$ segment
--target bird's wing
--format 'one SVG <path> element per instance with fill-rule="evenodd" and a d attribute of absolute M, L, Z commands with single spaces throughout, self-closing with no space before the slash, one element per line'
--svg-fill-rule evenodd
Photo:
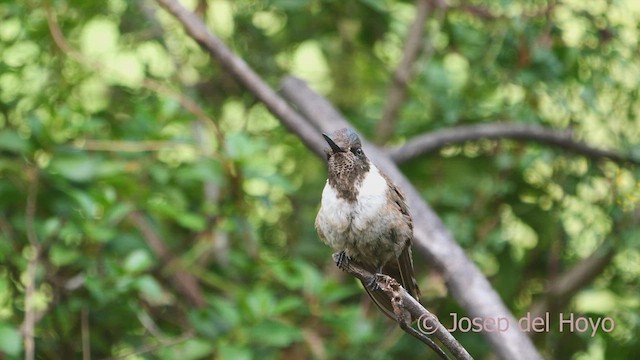
<path fill-rule="evenodd" d="M 383 267 L 382 273 L 390 276 L 398 281 L 412 297 L 419 301 L 420 293 L 414 274 L 412 258 L 411 245 L 413 227 L 412 220 L 404 195 L 394 183 L 385 175 L 383 175 L 390 186 L 391 190 L 390 194 L 394 204 L 399 209 L 403 216 L 406 224 L 409 226 L 410 234 L 406 239 L 397 239 L 404 242 L 404 247 L 396 261 L 391 261 Z M 371 290 L 363 283 L 364 287 L 368 294 L 374 302 L 386 315 L 395 320 L 396 319 L 391 302 L 387 294 L 383 291 L 379 289 Z M 375 273 L 378 269 L 367 269 Z"/>
<path fill-rule="evenodd" d="M 397 264 L 397 268 L 400 276 L 395 278 L 400 281 L 402 286 L 417 300 L 419 301 L 420 293 L 414 274 L 411 246 L 413 234 L 413 229 L 412 218 L 409 211 L 404 194 L 400 190 L 390 179 L 386 179 L 391 186 L 392 191 L 391 195 L 396 205 L 397 205 L 410 229 L 411 235 L 407 238 L 402 251 L 398 258 Z"/>

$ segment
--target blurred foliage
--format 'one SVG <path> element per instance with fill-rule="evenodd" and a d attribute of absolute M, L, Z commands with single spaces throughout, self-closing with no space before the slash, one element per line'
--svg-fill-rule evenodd
<path fill-rule="evenodd" d="M 325 176 L 324 166 L 187 36 L 176 21 L 149 0 L 91 2 L 75 0 L 0 2 L 0 359 L 24 356 L 23 320 L 30 301 L 36 315 L 35 340 L 37 358 L 68 359 L 82 356 L 177 359 L 361 359 L 424 358 L 425 348 L 402 333 L 363 299 L 360 287 L 333 267 L 329 249 L 319 242 L 312 226 Z M 637 168 L 604 160 L 594 161 L 544 146 L 506 141 L 479 141 L 443 149 L 440 153 L 405 164 L 403 168 L 516 315 L 524 317 L 548 285 L 598 249 L 610 249 L 616 254 L 597 279 L 582 289 L 563 311 L 615 319 L 615 331 L 590 333 L 549 331 L 534 338 L 545 357 L 561 359 L 629 359 L 640 350 L 640 234 L 638 229 L 640 190 Z M 425 27 L 427 51 L 419 60 L 393 141 L 398 144 L 421 132 L 459 125 L 501 120 L 573 129 L 579 138 L 593 145 L 640 156 L 640 63 L 637 58 L 640 8 L 637 1 L 479 1 L 452 1 L 448 9 L 433 9 Z M 287 72 L 300 76 L 334 102 L 365 136 L 371 136 L 385 103 L 390 76 L 402 55 L 403 40 L 415 11 L 410 1 L 254 0 L 185 0 L 222 39 L 274 86 Z M 425 303 L 450 327 L 449 312 L 463 312 L 447 293 L 444 280 L 416 258 Z M 489 346 L 478 333 L 455 333 L 476 359 L 491 358 Z"/>

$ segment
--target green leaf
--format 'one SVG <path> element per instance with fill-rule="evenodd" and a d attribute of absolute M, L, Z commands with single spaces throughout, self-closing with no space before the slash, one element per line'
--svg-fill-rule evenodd
<path fill-rule="evenodd" d="M 84 156 L 80 157 L 54 157 L 49 168 L 67 179 L 78 182 L 86 182 L 92 180 L 96 175 L 98 171 L 98 162 L 90 156 Z"/>
<path fill-rule="evenodd" d="M 191 213 L 180 213 L 177 217 L 178 223 L 188 229 L 198 232 L 204 230 L 206 226 L 206 219 L 202 216 Z"/>
<path fill-rule="evenodd" d="M 15 132 L 7 130 L 2 130 L 4 131 L 0 131 L 0 150 L 3 150 L 20 154 L 25 153 L 29 150 L 30 146 L 28 142 Z"/>
<path fill-rule="evenodd" d="M 209 355 L 213 352 L 213 345 L 207 340 L 195 338 L 197 339 L 190 339 L 172 346 L 162 352 L 162 358 L 167 359 L 194 360 L 200 359 Z"/>
<path fill-rule="evenodd" d="M 253 342 L 263 345 L 278 347 L 285 347 L 296 341 L 301 339 L 300 329 L 296 326 L 287 324 L 273 320 L 266 320 L 253 327 L 250 331 L 250 337 Z"/>
<path fill-rule="evenodd" d="M 129 213 L 134 209 L 133 205 L 129 203 L 119 203 L 112 207 L 110 207 L 105 215 L 105 222 L 110 224 L 119 222 L 121 220 Z"/>
<path fill-rule="evenodd" d="M 261 287 L 253 290 L 252 295 L 246 298 L 246 302 L 248 313 L 258 319 L 266 318 L 267 317 L 272 316 L 277 302 L 275 298 L 273 293 L 265 288 Z"/>
<path fill-rule="evenodd" d="M 230 344 L 220 344 L 217 350 L 219 359 L 247 360 L 251 360 L 253 357 L 251 351 L 244 347 L 236 345 Z"/>
<path fill-rule="evenodd" d="M 141 249 L 137 249 L 128 255 L 124 262 L 124 267 L 127 272 L 132 273 L 139 273 L 149 269 L 153 264 L 153 260 L 150 254 L 145 250 Z"/>
<path fill-rule="evenodd" d="M 5 353 L 10 356 L 18 356 L 22 349 L 22 337 L 18 329 L 11 327 L 7 325 L 0 325 L 0 353 Z"/>
<path fill-rule="evenodd" d="M 146 275 L 136 280 L 136 284 L 137 289 L 141 292 L 142 296 L 153 305 L 165 305 L 171 302 L 172 299 L 168 293 L 164 291 L 160 284 L 156 279 L 149 275 Z"/>
<path fill-rule="evenodd" d="M 213 308 L 215 314 L 224 322 L 230 327 L 234 327 L 240 325 L 242 321 L 242 315 L 239 308 L 234 304 L 227 300 L 215 298 L 210 301 Z"/>
<path fill-rule="evenodd" d="M 310 5 L 310 0 L 273 0 L 273 4 L 275 8 L 281 8 L 285 10 L 299 10 L 306 7 Z"/>
<path fill-rule="evenodd" d="M 253 156 L 265 149 L 264 143 L 251 138 L 245 133 L 236 132 L 228 134 L 225 140 L 225 149 L 229 157 L 236 160 L 249 160 Z"/>
<path fill-rule="evenodd" d="M 62 245 L 55 244 L 51 248 L 49 254 L 52 264 L 56 266 L 63 266 L 71 264 L 75 262 L 81 258 L 81 254 L 75 249 Z"/>
<path fill-rule="evenodd" d="M 122 163 L 113 161 L 105 161 L 97 157 L 84 155 L 79 156 L 62 156 L 54 157 L 51 161 L 50 170 L 69 180 L 77 182 L 88 182 L 93 180 L 98 177 L 110 176 L 118 173 L 122 171 L 123 167 Z"/>
<path fill-rule="evenodd" d="M 578 312 L 585 313 L 592 313 L 608 315 L 617 309 L 619 301 L 615 293 L 607 289 L 603 289 L 601 290 L 585 290 L 578 294 L 575 299 L 575 307 Z"/>
<path fill-rule="evenodd" d="M 195 180 L 203 182 L 212 182 L 217 185 L 222 185 L 224 181 L 223 170 L 222 166 L 219 161 L 207 160 L 202 160 L 184 167 L 177 175 L 182 179 Z"/>

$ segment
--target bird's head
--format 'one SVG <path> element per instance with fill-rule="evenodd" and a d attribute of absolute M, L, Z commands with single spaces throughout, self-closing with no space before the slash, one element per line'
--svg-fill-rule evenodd
<path fill-rule="evenodd" d="M 351 129 L 344 128 L 328 134 L 322 134 L 329 146 L 325 151 L 327 158 L 330 173 L 339 177 L 346 176 L 350 177 L 354 175 L 365 174 L 368 172 L 370 165 L 369 161 L 363 151 L 361 142 L 357 134 Z"/>

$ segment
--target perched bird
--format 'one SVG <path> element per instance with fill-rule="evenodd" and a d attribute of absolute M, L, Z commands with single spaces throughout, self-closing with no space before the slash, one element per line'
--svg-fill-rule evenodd
<path fill-rule="evenodd" d="M 325 151 L 328 163 L 328 179 L 323 190 L 320 209 L 316 217 L 315 226 L 321 240 L 339 253 L 338 266 L 343 261 L 353 261 L 373 273 L 381 273 L 394 277 L 417 301 L 420 295 L 414 275 L 411 251 L 411 242 L 413 235 L 412 220 L 404 196 L 393 182 L 372 163 L 364 153 L 358 136 L 352 129 L 340 129 L 328 135 L 322 134 L 329 146 Z M 376 305 L 389 317 L 396 320 L 390 298 L 374 284 L 362 284 Z"/>

